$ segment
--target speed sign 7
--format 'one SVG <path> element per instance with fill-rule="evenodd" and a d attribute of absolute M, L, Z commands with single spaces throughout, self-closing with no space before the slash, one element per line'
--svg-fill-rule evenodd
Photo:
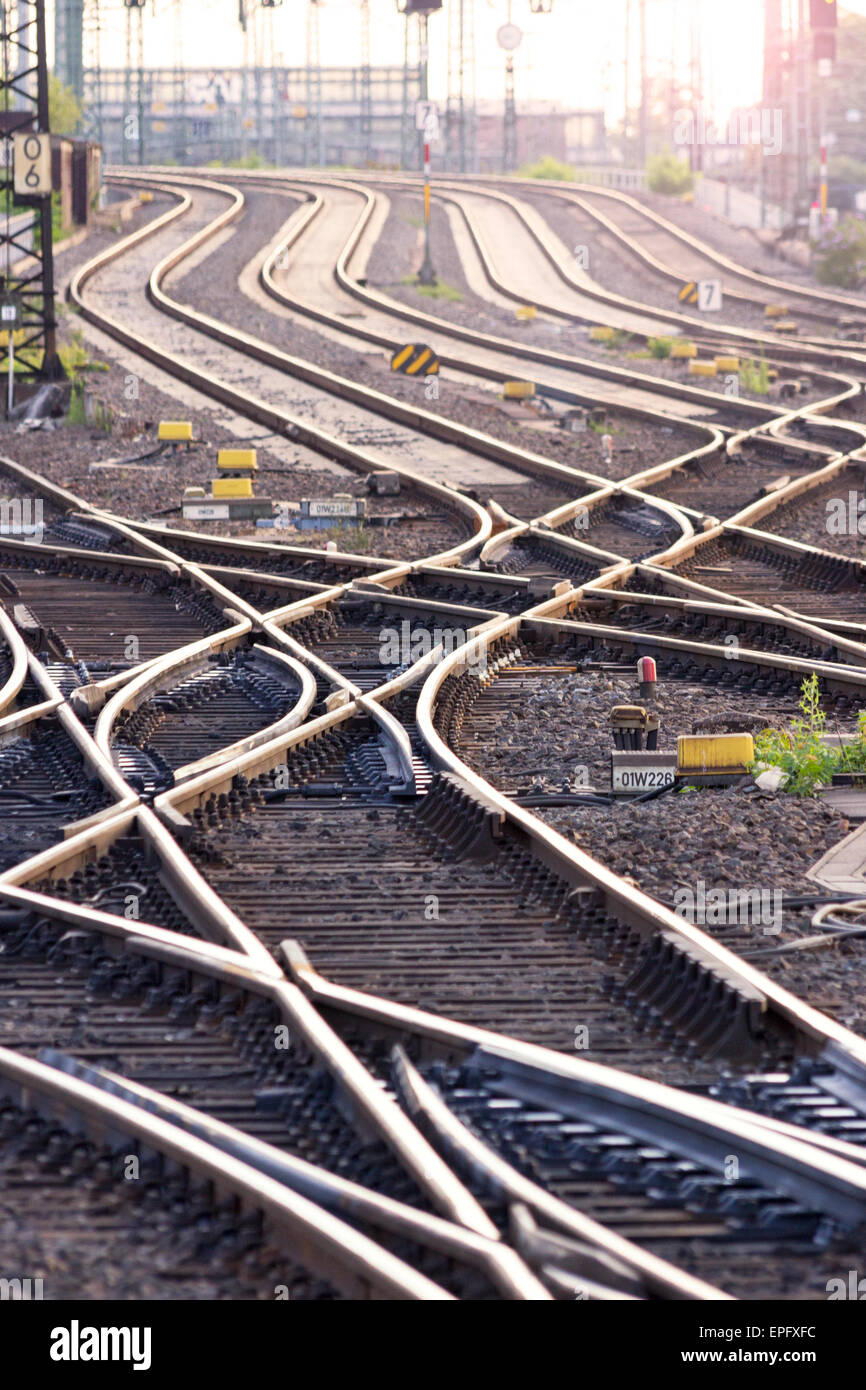
<path fill-rule="evenodd" d="M 52 192 L 50 136 L 46 133 L 18 132 L 13 135 L 14 167 L 14 191 L 15 195 L 47 196 Z"/>
<path fill-rule="evenodd" d="M 697 281 L 698 299 L 698 307 L 701 312 L 716 312 L 722 310 L 722 279 L 705 279 Z"/>

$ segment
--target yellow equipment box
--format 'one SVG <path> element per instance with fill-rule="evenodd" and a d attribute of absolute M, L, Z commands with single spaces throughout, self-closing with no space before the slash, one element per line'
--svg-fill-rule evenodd
<path fill-rule="evenodd" d="M 218 453 L 217 468 L 221 471 L 253 471 L 257 469 L 257 454 L 255 449 L 221 449 Z"/>
<path fill-rule="evenodd" d="M 522 381 L 505 381 L 503 388 L 503 394 L 506 399 L 528 399 L 534 396 L 535 392 L 535 387 L 534 383 Z"/>
<path fill-rule="evenodd" d="M 717 373 L 717 367 L 715 361 L 692 359 L 688 364 L 688 375 L 707 377 L 715 377 Z"/>
<path fill-rule="evenodd" d="M 253 497 L 251 478 L 229 478 L 215 478 L 212 483 L 212 497 L 217 498 Z"/>
<path fill-rule="evenodd" d="M 749 763 L 753 762 L 755 756 L 753 735 L 749 734 L 725 734 L 721 735 L 687 735 L 678 737 L 678 773 L 745 773 Z"/>
<path fill-rule="evenodd" d="M 515 312 L 518 320 L 532 320 L 536 318 L 537 314 L 537 308 L 533 305 L 525 305 L 517 308 Z"/>
<path fill-rule="evenodd" d="M 789 312 L 787 305 L 773 304 L 769 304 L 765 306 L 765 317 L 770 318 L 782 318 Z"/>
<path fill-rule="evenodd" d="M 795 336 L 798 332 L 798 326 L 796 322 L 791 320 L 779 320 L 774 324 L 775 331 L 780 334 Z"/>
<path fill-rule="evenodd" d="M 192 423 L 180 421 L 161 421 L 158 428 L 158 439 L 162 441 L 177 442 L 192 442 L 193 438 Z"/>
<path fill-rule="evenodd" d="M 675 341 L 671 347 L 671 358 L 688 359 L 695 358 L 698 352 L 696 345 L 682 341 Z"/>
<path fill-rule="evenodd" d="M 716 366 L 719 371 L 733 372 L 739 370 L 739 358 L 735 356 L 716 356 L 714 360 Z"/>

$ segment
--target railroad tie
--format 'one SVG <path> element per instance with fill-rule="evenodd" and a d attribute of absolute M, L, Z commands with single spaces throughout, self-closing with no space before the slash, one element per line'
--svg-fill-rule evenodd
<path fill-rule="evenodd" d="M 484 860 L 496 855 L 506 815 L 493 800 L 484 797 L 455 773 L 439 772 L 431 781 L 429 791 L 414 815 L 414 822 L 439 846 L 448 846 L 457 861 L 468 859 Z"/>
<path fill-rule="evenodd" d="M 743 982 L 739 977 L 706 953 L 698 944 L 688 941 L 673 930 L 667 929 L 656 933 L 647 945 L 639 964 L 617 992 L 637 1002 L 636 1015 L 647 1026 L 661 1028 L 664 1033 L 687 1041 L 705 1056 L 748 1057 L 761 1046 L 761 1018 L 767 1007 L 766 998 L 761 991 Z"/>

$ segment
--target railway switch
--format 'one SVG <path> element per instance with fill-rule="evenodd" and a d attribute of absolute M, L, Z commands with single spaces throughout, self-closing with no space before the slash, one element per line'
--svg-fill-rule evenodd
<path fill-rule="evenodd" d="M 399 495 L 401 488 L 401 481 L 399 473 L 389 470 L 378 470 L 367 476 L 366 483 L 368 491 L 377 496 L 390 495 Z"/>
<path fill-rule="evenodd" d="M 626 750 L 642 750 L 645 738 L 647 751 L 653 751 L 657 749 L 659 722 L 658 716 L 649 714 L 642 705 L 622 705 L 613 707 L 610 716 L 614 744 L 617 749 Z"/>

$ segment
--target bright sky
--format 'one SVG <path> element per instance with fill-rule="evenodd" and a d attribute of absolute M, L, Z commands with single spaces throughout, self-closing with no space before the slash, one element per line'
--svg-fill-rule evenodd
<path fill-rule="evenodd" d="M 604 107 L 610 120 L 620 120 L 623 104 L 626 0 L 554 0 L 552 14 L 533 17 L 527 0 L 474 0 L 476 19 L 477 88 L 480 96 L 500 97 L 503 87 L 503 57 L 496 45 L 495 33 L 510 12 L 525 36 L 516 61 L 518 98 L 552 98 L 572 107 Z M 686 74 L 692 17 L 697 13 L 701 27 L 706 103 L 721 114 L 736 105 L 756 105 L 760 94 L 763 3 L 753 0 L 646 0 L 648 65 L 651 73 L 667 72 L 672 51 Z M 237 21 L 237 0 L 182 0 L 184 62 L 190 66 L 236 66 L 243 58 L 243 44 Z M 280 8 L 262 13 L 257 23 L 263 57 L 294 66 L 304 64 L 307 0 L 284 0 Z M 357 64 L 360 53 L 359 0 L 319 0 L 321 64 L 340 66 Z M 371 0 L 373 64 L 401 64 L 404 20 L 397 12 L 395 0 Z M 146 66 L 169 64 L 175 32 L 174 0 L 153 0 L 144 13 Z M 445 0 L 445 9 L 430 16 L 431 93 L 444 96 L 446 80 L 448 9 L 460 0 Z M 102 61 L 105 66 L 123 66 L 125 51 L 122 0 L 102 0 L 104 31 Z M 631 102 L 637 97 L 639 0 L 631 0 Z M 844 8 L 866 15 L 866 0 L 849 0 Z M 253 39 L 247 39 L 249 57 L 253 57 Z"/>

